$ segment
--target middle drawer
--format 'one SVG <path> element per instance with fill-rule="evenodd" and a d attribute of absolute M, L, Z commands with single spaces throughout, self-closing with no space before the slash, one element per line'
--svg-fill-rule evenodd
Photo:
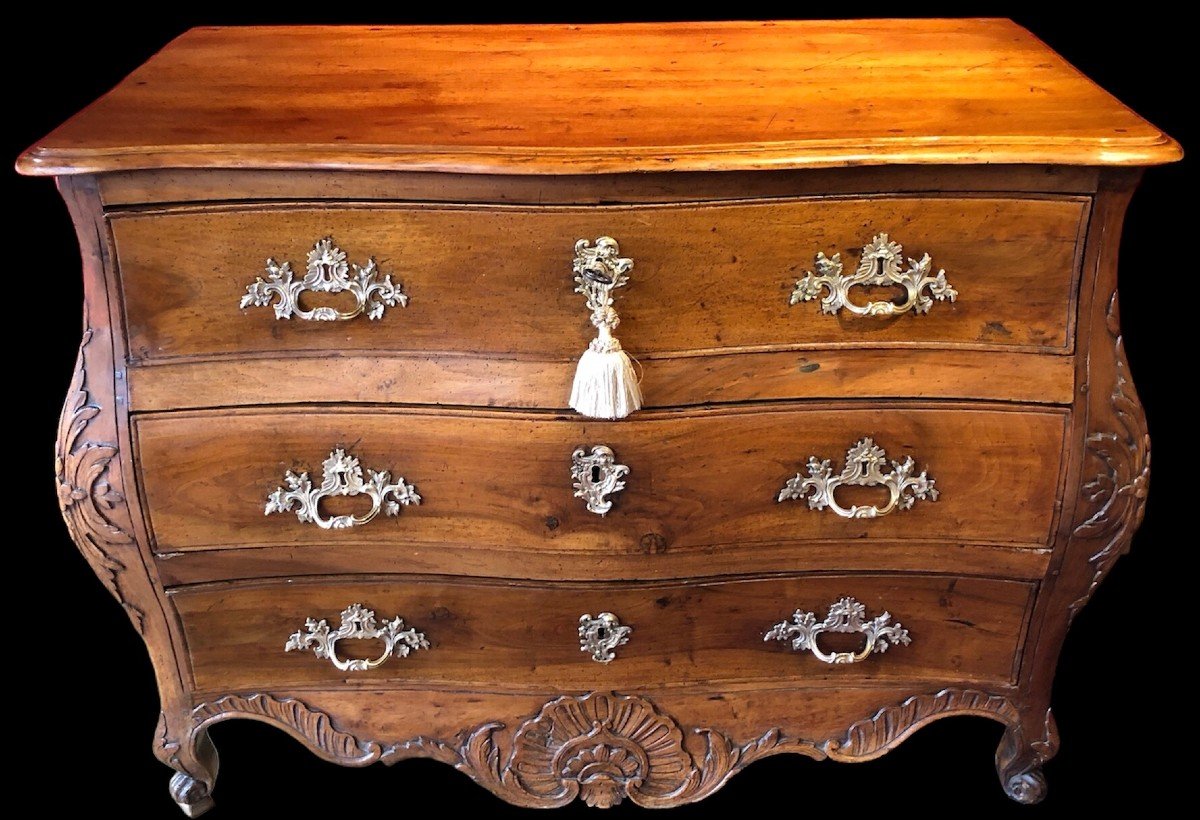
<path fill-rule="evenodd" d="M 546 550 L 596 556 L 644 551 L 648 538 L 661 553 L 735 544 L 749 551 L 760 545 L 820 540 L 871 539 L 883 550 L 900 541 L 935 540 L 1035 548 L 1048 544 L 1061 470 L 1067 411 L 989 406 L 868 408 L 839 405 L 648 412 L 616 424 L 548 414 L 411 409 L 365 410 L 295 407 L 151 414 L 134 417 L 143 491 L 157 552 L 272 546 L 316 546 L 325 551 L 370 544 L 485 547 L 534 553 Z"/>

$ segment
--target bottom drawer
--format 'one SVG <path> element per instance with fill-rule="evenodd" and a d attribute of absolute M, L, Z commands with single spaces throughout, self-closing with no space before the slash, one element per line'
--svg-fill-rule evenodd
<path fill-rule="evenodd" d="M 812 682 L 922 679 L 1011 683 L 1034 586 L 1023 582 L 941 576 L 855 574 L 702 582 L 545 585 L 415 578 L 238 583 L 176 589 L 171 595 L 183 625 L 197 691 L 225 691 L 344 682 L 363 685 L 446 686 L 540 690 L 578 690 L 771 681 Z M 378 614 L 376 628 L 385 633 L 397 615 L 428 644 L 400 657 L 409 644 L 399 628 L 393 654 L 373 669 L 338 668 L 330 657 L 318 657 L 323 642 L 304 638 L 323 631 L 316 622 L 325 619 L 331 636 L 340 629 L 342 611 L 356 603 Z M 763 639 L 777 622 L 795 626 L 794 610 L 813 612 L 815 643 L 821 654 L 864 653 L 873 619 L 887 611 L 907 634 L 880 631 L 874 652 L 853 663 L 831 664 L 791 644 L 804 628 L 786 630 L 780 639 Z M 629 631 L 611 663 L 596 662 L 612 630 L 591 636 L 592 651 L 581 651 L 580 616 L 612 612 Z M 343 667 L 386 654 L 385 638 L 345 638 L 332 641 L 333 655 Z M 864 623 L 817 635 L 833 604 L 850 595 L 866 608 Z M 366 625 L 349 618 L 345 631 L 359 635 Z M 284 651 L 293 633 L 300 634 L 293 651 Z"/>

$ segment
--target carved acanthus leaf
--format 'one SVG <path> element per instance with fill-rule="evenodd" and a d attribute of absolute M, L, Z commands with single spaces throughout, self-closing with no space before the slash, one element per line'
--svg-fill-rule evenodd
<path fill-rule="evenodd" d="M 152 749 L 157 759 L 164 764 L 175 769 L 180 769 L 178 754 L 181 748 L 181 744 L 169 736 L 168 726 L 165 713 L 160 711 L 159 719 L 156 727 Z"/>
<path fill-rule="evenodd" d="M 426 736 L 388 745 L 358 738 L 335 727 L 330 716 L 293 698 L 277 698 L 266 694 L 234 695 L 197 706 L 193 712 L 193 735 L 216 722 L 242 716 L 276 725 L 305 742 L 322 758 L 357 767 L 378 761 L 388 764 L 415 757 L 430 758 L 451 765 L 503 800 L 522 807 L 553 808 L 580 799 L 595 807 L 609 807 L 626 800 L 647 808 L 670 807 L 698 801 L 719 790 L 733 775 L 761 758 L 786 753 L 846 761 L 867 760 L 889 750 L 922 725 L 942 717 L 965 714 L 990 717 L 1013 727 L 1019 725 L 1017 709 L 1006 698 L 979 691 L 946 689 L 936 693 L 915 696 L 851 725 L 843 737 L 819 742 L 789 737 L 777 728 L 741 745 L 716 729 L 692 729 L 692 745 L 677 721 L 645 697 L 602 692 L 555 698 L 509 735 L 503 722 L 488 722 L 447 741 Z"/>
<path fill-rule="evenodd" d="M 372 741 L 360 741 L 353 735 L 335 728 L 331 717 L 324 712 L 310 707 L 295 698 L 278 698 L 265 694 L 232 695 L 196 706 L 192 712 L 193 732 L 197 732 L 213 724 L 235 717 L 249 718 L 277 726 L 310 746 L 317 755 L 329 761 L 351 766 L 363 766 L 379 760 L 383 752 L 382 744 Z"/>
<path fill-rule="evenodd" d="M 900 743 L 923 725 L 943 717 L 966 714 L 990 717 L 1010 725 L 1017 724 L 1019 717 L 1016 707 L 1006 698 L 976 690 L 944 689 L 936 693 L 912 696 L 900 704 L 884 707 L 871 717 L 852 724 L 842 739 L 827 741 L 823 747 L 829 758 L 844 761 L 862 761 L 878 757 Z"/>
<path fill-rule="evenodd" d="M 1119 557 L 1127 551 L 1133 534 L 1142 521 L 1150 474 L 1150 441 L 1143 412 L 1129 377 L 1128 363 L 1120 330 L 1118 295 L 1114 290 L 1106 315 L 1106 325 L 1114 344 L 1115 376 L 1110 395 L 1112 429 L 1093 430 L 1087 437 L 1087 454 L 1095 472 L 1083 488 L 1083 499 L 1095 509 L 1074 529 L 1074 538 L 1104 541 L 1089 559 L 1093 572 L 1093 579 L 1087 590 L 1071 606 L 1072 616 L 1085 604 Z"/>
<path fill-rule="evenodd" d="M 113 513 L 125 504 L 125 499 L 108 481 L 110 465 L 119 452 L 116 444 L 86 439 L 84 434 L 90 424 L 101 412 L 101 407 L 90 401 L 86 383 L 85 351 L 94 334 L 90 327 L 83 334 L 73 376 L 60 418 L 55 454 L 56 489 L 61 512 L 73 539 L 104 585 L 122 604 L 140 631 L 142 624 L 142 613 L 126 601 L 118 582 L 118 576 L 126 568 L 113 549 L 134 543 L 132 535 L 113 519 Z"/>

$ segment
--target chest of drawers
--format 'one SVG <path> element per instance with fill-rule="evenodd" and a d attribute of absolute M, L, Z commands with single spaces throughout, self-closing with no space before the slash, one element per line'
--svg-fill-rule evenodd
<path fill-rule="evenodd" d="M 207 729 L 232 717 L 272 723 L 330 761 L 352 766 L 432 756 L 516 805 L 671 806 L 701 800 L 754 760 L 783 752 L 850 762 L 880 756 L 927 722 L 959 714 L 993 717 L 1007 727 L 995 760 L 1002 787 L 1020 803 L 1043 797 L 1042 765 L 1058 746 L 1049 700 L 1055 663 L 1069 622 L 1128 545 L 1146 500 L 1150 442 L 1120 340 L 1115 270 L 1122 214 L 1143 167 L 1178 160 L 1180 148 L 1008 21 L 922 21 L 692 25 L 194 29 L 20 158 L 19 171 L 55 176 L 74 219 L 85 265 L 85 329 L 56 444 L 56 478 L 63 515 L 79 548 L 147 643 L 163 703 L 154 749 L 174 772 L 170 795 L 190 817 L 211 807 L 218 760 Z"/>

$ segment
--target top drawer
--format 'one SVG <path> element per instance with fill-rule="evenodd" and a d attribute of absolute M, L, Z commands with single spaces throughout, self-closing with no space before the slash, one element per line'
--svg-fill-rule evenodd
<path fill-rule="evenodd" d="M 623 345 L 637 358 L 828 346 L 954 346 L 1061 353 L 1071 352 L 1074 281 L 1088 200 L 1081 198 L 1040 199 L 875 197 L 786 200 L 752 203 L 618 207 L 557 207 L 374 205 L 219 206 L 110 215 L 120 265 L 130 356 L 133 362 L 258 352 L 320 354 L 356 352 L 414 352 L 574 361 L 595 333 L 571 272 L 576 240 L 612 236 L 635 265 L 629 285 L 615 292 Z M 369 258 L 404 291 L 408 306 L 386 307 L 378 321 L 361 315 L 346 321 L 280 320 L 271 308 L 238 306 L 269 258 L 289 263 L 298 283 L 304 275 L 308 253 L 326 236 L 346 253 L 345 263 L 366 266 Z M 854 276 L 866 246 L 881 233 L 903 246 L 902 271 L 929 253 L 932 277 L 942 268 L 958 298 L 934 302 L 926 314 L 857 315 L 847 308 L 826 314 L 819 300 L 789 303 L 799 280 L 817 268 L 814 256 L 841 254 L 842 276 Z M 301 294 L 300 307 L 353 308 L 354 298 L 348 292 Z M 903 287 L 851 287 L 848 301 L 858 304 L 902 297 Z"/>

